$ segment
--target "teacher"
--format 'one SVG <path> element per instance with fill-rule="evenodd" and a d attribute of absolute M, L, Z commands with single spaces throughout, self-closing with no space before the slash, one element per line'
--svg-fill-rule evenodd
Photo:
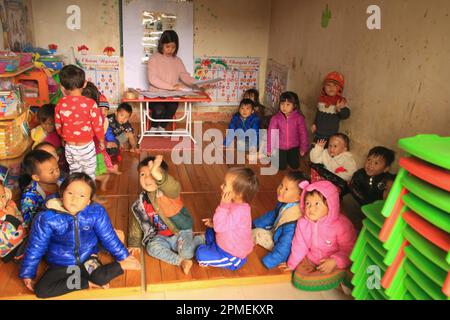
<path fill-rule="evenodd" d="M 187 87 L 195 88 L 194 82 L 196 79 L 191 76 L 187 71 L 181 59 L 177 55 L 179 47 L 179 39 L 177 33 L 172 30 L 165 30 L 162 34 L 158 43 L 158 52 L 153 54 L 148 61 L 148 79 L 150 86 L 149 91 L 170 90 L 180 90 Z M 153 119 L 172 119 L 176 112 L 178 107 L 178 102 L 155 102 L 150 104 Z M 168 122 L 152 122 L 150 131 L 165 131 Z"/>

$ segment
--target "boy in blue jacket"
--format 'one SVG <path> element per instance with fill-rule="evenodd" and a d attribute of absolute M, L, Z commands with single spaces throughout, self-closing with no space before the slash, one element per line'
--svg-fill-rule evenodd
<path fill-rule="evenodd" d="M 288 173 L 283 179 L 277 190 L 277 204 L 274 210 L 270 211 L 253 221 L 253 235 L 255 244 L 261 246 L 270 251 L 267 255 L 263 257 L 262 262 L 267 269 L 271 269 L 277 266 L 281 268 L 285 266 L 291 251 L 291 245 L 295 232 L 297 221 L 301 215 L 299 204 L 301 193 L 299 185 L 301 181 L 306 180 L 303 174 L 298 171 Z"/>
<path fill-rule="evenodd" d="M 47 202 L 46 209 L 37 215 L 33 222 L 29 241 L 19 275 L 28 289 L 34 292 L 38 298 L 48 298 L 63 295 L 73 291 L 99 286 L 107 288 L 110 281 L 121 274 L 126 270 L 140 270 L 140 262 L 131 255 L 118 238 L 105 209 L 101 205 L 92 202 L 96 188 L 95 183 L 86 173 L 72 173 L 63 183 L 60 188 L 62 199 L 52 199 Z M 117 261 L 103 266 L 98 258 L 99 242 Z M 36 284 L 34 280 L 39 263 L 44 256 L 49 267 Z"/>
<path fill-rule="evenodd" d="M 255 112 L 255 102 L 250 99 L 243 99 L 240 103 L 238 112 L 234 114 L 229 124 L 226 137 L 224 141 L 224 146 L 229 147 L 232 143 L 235 137 L 237 138 L 237 150 L 255 153 L 258 149 L 260 123 L 260 119 Z"/>

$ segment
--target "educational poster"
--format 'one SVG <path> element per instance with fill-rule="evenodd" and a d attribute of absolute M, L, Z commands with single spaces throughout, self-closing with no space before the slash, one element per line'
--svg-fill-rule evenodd
<path fill-rule="evenodd" d="M 210 96 L 212 100 L 212 104 L 219 105 L 235 105 L 240 103 L 243 93 L 250 88 L 258 88 L 260 63 L 260 58 L 228 57 L 202 57 L 195 59 L 194 66 L 194 77 L 198 80 L 205 80 L 217 78 L 222 78 L 223 81 L 210 85 L 206 91 Z"/>
<path fill-rule="evenodd" d="M 264 103 L 272 115 L 278 109 L 279 97 L 282 92 L 286 91 L 287 86 L 288 74 L 288 67 L 281 64 L 269 58 L 267 65 L 267 72 L 265 83 L 265 98 Z"/>
<path fill-rule="evenodd" d="M 143 54 L 142 63 L 146 64 L 148 60 L 151 55 L 157 52 L 158 43 L 162 33 L 166 30 L 174 30 L 176 26 L 176 15 L 167 13 L 144 11 L 142 15 L 142 23 L 144 27 L 144 31 L 143 36 L 142 43 L 144 51 Z"/>
<path fill-rule="evenodd" d="M 118 56 L 92 55 L 81 55 L 77 57 L 83 66 L 86 73 L 86 80 L 94 83 L 97 87 L 105 96 L 111 105 L 115 105 L 119 104 L 121 100 L 119 70 L 120 72 L 120 59 Z"/>

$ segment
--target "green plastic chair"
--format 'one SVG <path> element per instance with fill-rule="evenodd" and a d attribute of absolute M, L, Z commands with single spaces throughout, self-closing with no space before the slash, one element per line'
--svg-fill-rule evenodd
<path fill-rule="evenodd" d="M 374 223 L 381 229 L 384 223 L 385 219 L 381 213 L 381 211 L 386 201 L 382 200 L 378 200 L 380 201 L 374 201 L 376 202 L 361 207 L 361 209 L 368 219 L 372 221 Z"/>
<path fill-rule="evenodd" d="M 430 296 L 415 283 L 411 278 L 407 276 L 405 279 L 405 285 L 407 289 L 407 290 L 413 298 L 412 300 L 434 300 Z"/>
<path fill-rule="evenodd" d="M 432 281 L 430 279 L 427 275 L 422 272 L 410 261 L 406 259 L 405 265 L 405 269 L 408 276 L 412 280 L 424 291 L 425 291 L 428 296 L 435 300 L 446 300 L 447 298 L 442 292 L 441 288 Z"/>
<path fill-rule="evenodd" d="M 450 218 L 449 214 L 438 208 L 428 203 L 411 193 L 407 193 L 403 198 L 404 203 L 413 211 L 432 224 L 450 234 Z"/>
<path fill-rule="evenodd" d="M 402 178 L 402 185 L 409 191 L 418 197 L 432 205 L 450 214 L 450 193 L 443 190 L 421 180 L 411 175 L 408 175 Z"/>
<path fill-rule="evenodd" d="M 428 276 L 431 280 L 435 282 L 435 284 L 442 288 L 444 284 L 447 274 L 445 271 L 433 263 L 412 246 L 407 246 L 405 249 L 405 255 L 409 261 L 415 265 L 419 270 Z"/>
<path fill-rule="evenodd" d="M 399 147 L 404 150 L 408 153 L 417 157 L 423 160 L 446 169 L 450 169 L 450 137 L 442 137 L 437 135 L 429 134 L 421 134 L 414 137 L 410 137 L 401 139 L 398 142 Z"/>
<path fill-rule="evenodd" d="M 396 201 L 400 194 L 402 187 L 403 187 L 401 181 L 404 176 L 408 174 L 408 173 L 404 168 L 400 168 L 395 179 L 390 191 L 385 202 L 384 206 L 381 211 L 381 213 L 385 218 L 389 217 L 392 211 Z"/>

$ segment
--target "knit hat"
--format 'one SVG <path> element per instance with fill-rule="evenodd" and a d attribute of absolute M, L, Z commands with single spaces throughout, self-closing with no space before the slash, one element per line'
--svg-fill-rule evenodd
<path fill-rule="evenodd" d="M 326 76 L 323 82 L 323 85 L 328 82 L 332 82 L 336 84 L 339 88 L 339 94 L 343 94 L 342 93 L 344 89 L 345 81 L 343 75 L 338 72 L 334 71 L 333 71 Z"/>
<path fill-rule="evenodd" d="M 325 219 L 328 221 L 331 221 L 337 219 L 340 211 L 340 206 L 339 193 L 337 187 L 333 183 L 323 180 L 325 181 L 319 181 L 311 184 L 307 181 L 303 181 L 299 183 L 299 187 L 303 190 L 302 192 L 300 205 L 303 214 L 305 211 L 305 200 L 306 194 L 312 191 L 316 190 L 322 194 L 325 198 L 327 202 L 328 210 L 328 215 Z"/>

